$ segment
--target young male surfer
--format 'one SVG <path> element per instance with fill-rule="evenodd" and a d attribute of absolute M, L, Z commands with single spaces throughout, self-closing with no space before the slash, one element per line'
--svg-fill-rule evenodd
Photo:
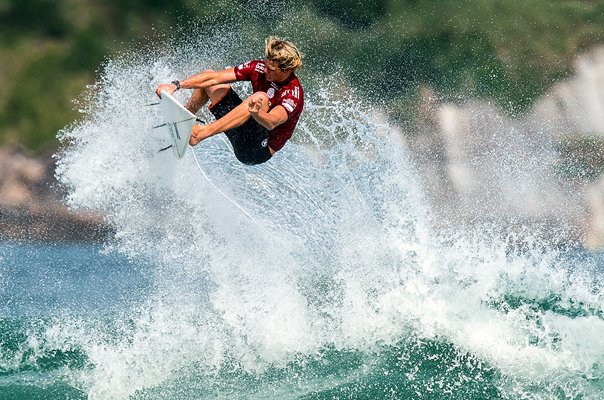
<path fill-rule="evenodd" d="M 304 96 L 301 84 L 294 72 L 302 66 L 302 55 L 293 43 L 271 36 L 265 40 L 264 59 L 250 61 L 236 67 L 218 71 L 208 70 L 185 79 L 159 85 L 155 91 L 159 97 L 163 89 L 171 94 L 180 89 L 193 89 L 192 95 L 185 107 L 195 114 L 206 102 L 211 101 L 209 109 L 217 120 L 207 125 L 195 125 L 192 129 L 192 133 L 189 144 L 194 146 L 203 140 L 220 132 L 224 132 L 232 144 L 236 156 L 243 164 L 254 165 L 268 161 L 291 137 L 304 106 Z M 234 81 L 251 81 L 253 93 L 244 103 L 230 85 Z"/>

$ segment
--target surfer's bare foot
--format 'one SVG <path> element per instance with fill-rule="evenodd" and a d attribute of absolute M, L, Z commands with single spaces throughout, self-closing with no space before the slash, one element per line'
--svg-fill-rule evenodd
<path fill-rule="evenodd" d="M 204 135 L 204 130 L 205 126 L 197 124 L 192 127 L 191 136 L 189 140 L 189 145 L 194 146 L 207 137 L 207 135 Z"/>

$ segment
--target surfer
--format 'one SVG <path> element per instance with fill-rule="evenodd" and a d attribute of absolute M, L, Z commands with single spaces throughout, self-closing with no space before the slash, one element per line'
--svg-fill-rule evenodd
<path fill-rule="evenodd" d="M 268 161 L 275 153 L 281 149 L 291 137 L 304 106 L 304 96 L 302 86 L 295 72 L 302 64 L 302 55 L 293 43 L 276 37 L 270 36 L 265 41 L 264 59 L 250 61 L 238 66 L 219 71 L 208 70 L 185 79 L 159 85 L 155 92 L 159 95 L 163 89 L 171 94 L 180 89 L 194 89 L 186 107 L 194 114 L 210 100 L 209 110 L 217 119 L 210 124 L 193 126 L 189 145 L 194 146 L 203 140 L 223 131 L 231 143 L 236 157 L 244 164 L 253 165 Z M 244 102 L 229 84 L 238 81 L 251 81 L 253 92 Z"/>

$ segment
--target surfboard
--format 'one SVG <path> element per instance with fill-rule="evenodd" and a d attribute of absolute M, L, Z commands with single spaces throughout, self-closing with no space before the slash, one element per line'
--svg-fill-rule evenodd
<path fill-rule="evenodd" d="M 166 91 L 162 91 L 159 104 L 164 123 L 153 127 L 153 129 L 162 131 L 162 134 L 168 135 L 172 144 L 160 150 L 161 151 L 167 150 L 171 148 L 175 158 L 180 159 L 184 157 L 186 150 L 188 146 L 192 128 L 196 122 L 197 117 L 183 106 L 182 104 Z"/>

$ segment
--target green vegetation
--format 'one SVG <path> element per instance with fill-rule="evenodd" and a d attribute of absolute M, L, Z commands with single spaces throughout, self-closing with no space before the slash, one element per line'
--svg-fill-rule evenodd
<path fill-rule="evenodd" d="M 604 1 L 560 0 L 530 0 L 518 1 L 484 0 L 278 0 L 270 2 L 243 0 L 210 0 L 202 2 L 186 0 L 144 0 L 95 2 L 91 0 L 0 0 L 0 50 L 3 72 L 0 76 L 0 143 L 19 143 L 36 152 L 56 146 L 55 132 L 77 117 L 72 102 L 95 77 L 105 58 L 128 48 L 129 43 L 159 36 L 166 26 L 182 27 L 192 20 L 206 29 L 236 21 L 259 42 L 267 34 L 283 35 L 297 42 L 307 55 L 306 74 L 342 72 L 372 101 L 379 101 L 388 106 L 392 116 L 402 118 L 411 117 L 419 87 L 430 86 L 442 97 L 479 97 L 492 99 L 511 114 L 524 112 L 551 85 L 570 73 L 575 56 L 604 41 Z"/>

